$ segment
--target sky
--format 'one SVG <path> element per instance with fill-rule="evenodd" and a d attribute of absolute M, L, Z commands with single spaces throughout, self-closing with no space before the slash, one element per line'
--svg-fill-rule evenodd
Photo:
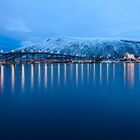
<path fill-rule="evenodd" d="M 13 45 L 15 41 L 16 42 L 21 42 L 27 40 L 36 41 L 50 37 L 75 37 L 98 38 L 126 38 L 140 40 L 140 0 L 132 0 L 134 1 L 126 0 L 0 0 L 0 43 L 5 42 L 4 40 L 13 40 Z"/>

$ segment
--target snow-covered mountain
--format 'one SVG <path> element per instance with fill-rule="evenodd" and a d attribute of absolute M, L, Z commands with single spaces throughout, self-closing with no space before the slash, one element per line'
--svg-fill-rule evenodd
<path fill-rule="evenodd" d="M 98 56 L 107 57 L 118 57 L 118 58 L 122 57 L 126 53 L 134 54 L 136 56 L 140 56 L 140 42 L 136 41 L 123 40 L 119 40 L 101 39 L 93 39 L 75 38 L 48 38 L 47 40 L 41 41 L 37 43 L 27 42 L 23 43 L 23 47 L 22 47 L 17 50 L 22 50 L 30 52 L 31 51 L 47 51 L 53 53 L 58 53 L 74 55 L 79 55 L 83 56 L 87 55 L 89 56 L 93 56 L 100 57 Z"/>

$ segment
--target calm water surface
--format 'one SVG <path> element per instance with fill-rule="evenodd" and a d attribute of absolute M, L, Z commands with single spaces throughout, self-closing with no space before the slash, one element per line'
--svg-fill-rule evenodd
<path fill-rule="evenodd" d="M 20 64 L 16 65 L 0 65 L 0 140 L 33 140 L 37 139 L 40 140 L 130 140 L 140 140 L 140 64 L 34 64 Z"/>

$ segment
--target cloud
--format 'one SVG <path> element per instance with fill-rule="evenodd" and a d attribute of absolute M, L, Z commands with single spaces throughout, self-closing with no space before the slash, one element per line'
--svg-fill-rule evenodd
<path fill-rule="evenodd" d="M 32 31 L 27 27 L 27 26 L 25 22 L 26 21 L 24 21 L 20 19 L 12 19 L 8 20 L 8 21 L 5 27 L 7 31 L 16 32 L 21 32 L 28 33 Z"/>

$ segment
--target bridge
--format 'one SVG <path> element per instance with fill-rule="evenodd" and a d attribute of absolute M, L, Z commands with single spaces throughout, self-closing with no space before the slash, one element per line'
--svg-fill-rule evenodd
<path fill-rule="evenodd" d="M 42 62 L 49 61 L 56 61 L 60 62 L 71 61 L 87 61 L 87 60 L 91 61 L 95 61 L 95 57 L 91 56 L 83 56 L 75 55 L 61 54 L 57 53 L 41 52 L 30 52 L 14 51 L 16 52 L 12 51 L 14 52 L 0 52 L 0 62 L 34 62 L 38 61 Z"/>

